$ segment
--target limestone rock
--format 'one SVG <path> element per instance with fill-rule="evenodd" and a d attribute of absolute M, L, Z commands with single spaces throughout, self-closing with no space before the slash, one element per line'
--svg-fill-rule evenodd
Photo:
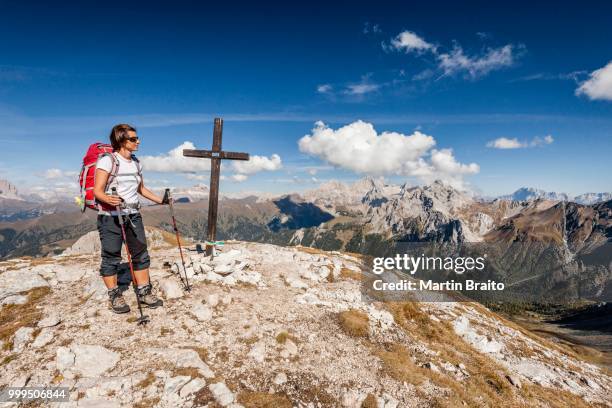
<path fill-rule="evenodd" d="M 25 304 L 27 301 L 27 296 L 19 295 L 10 295 L 12 296 L 8 296 L 0 301 L 0 306 L 13 304 L 14 305 L 18 305 Z"/>
<path fill-rule="evenodd" d="M 58 325 L 61 321 L 61 319 L 58 314 L 54 313 L 52 313 L 38 322 L 37 326 L 41 328 L 45 328 L 52 327 Z"/>
<path fill-rule="evenodd" d="M 36 338 L 32 345 L 33 348 L 40 348 L 45 346 L 53 341 L 54 337 L 54 333 L 52 329 L 48 328 L 44 328 Z"/>
<path fill-rule="evenodd" d="M 74 266 L 70 267 L 65 266 L 57 269 L 56 272 L 56 277 L 57 281 L 62 282 L 72 282 L 77 281 L 83 278 L 88 271 L 88 270 L 79 265 Z"/>
<path fill-rule="evenodd" d="M 261 341 L 256 343 L 255 344 L 251 349 L 248 354 L 248 357 L 259 363 L 263 363 L 265 359 L 266 353 L 266 348 L 265 344 Z"/>
<path fill-rule="evenodd" d="M 71 352 L 70 348 L 64 347 L 58 347 L 56 351 L 56 365 L 59 372 L 62 373 L 67 370 L 73 368 L 75 361 L 75 354 Z"/>
<path fill-rule="evenodd" d="M 277 385 L 281 385 L 287 382 L 287 377 L 285 373 L 279 372 L 275 377 L 273 382 Z"/>
<path fill-rule="evenodd" d="M 81 255 L 94 255 L 100 253 L 100 240 L 98 231 L 91 231 L 80 238 L 69 248 L 65 250 L 62 254 L 63 257 Z"/>
<path fill-rule="evenodd" d="M 220 405 L 224 407 L 228 406 L 235 401 L 235 396 L 223 382 L 219 382 L 210 385 L 209 388 L 214 397 L 216 402 Z"/>
<path fill-rule="evenodd" d="M 74 366 L 75 370 L 85 377 L 98 377 L 108 371 L 115 367 L 115 366 L 120 359 L 120 354 L 99 345 L 75 345 L 70 348 L 74 352 L 75 362 Z"/>
<path fill-rule="evenodd" d="M 11 270 L 3 273 L 2 276 L 2 282 L 0 286 L 0 298 L 2 298 L 31 290 L 33 288 L 49 286 L 46 280 L 37 274 L 29 273 L 22 270 Z"/>
<path fill-rule="evenodd" d="M 285 358 L 286 358 L 297 355 L 298 354 L 298 350 L 297 346 L 292 340 L 288 339 L 285 342 L 283 351 L 284 353 L 280 354 Z"/>
<path fill-rule="evenodd" d="M 166 382 L 164 386 L 164 394 L 174 394 L 179 392 L 181 388 L 191 380 L 191 377 L 187 376 L 177 376 L 175 377 L 169 378 Z"/>
<path fill-rule="evenodd" d="M 518 376 L 511 374 L 506 376 L 509 382 L 515 387 L 520 389 L 522 386 L 522 385 Z"/>
<path fill-rule="evenodd" d="M 212 319 L 213 313 L 211 308 L 205 305 L 198 303 L 191 308 L 191 313 L 195 316 L 198 321 L 203 322 L 209 321 Z"/>
<path fill-rule="evenodd" d="M 117 401 L 113 399 L 102 398 L 98 398 L 92 399 L 87 398 L 78 401 L 78 408 L 84 407 L 82 408 L 120 408 L 121 404 Z"/>
<path fill-rule="evenodd" d="M 201 389 L 206 385 L 206 383 L 203 379 L 199 378 L 194 378 L 188 383 L 182 387 L 179 393 L 180 397 L 182 398 L 186 398 L 191 395 L 197 392 Z"/>
<path fill-rule="evenodd" d="M 464 316 L 459 317 L 453 324 L 454 331 L 479 351 L 485 353 L 497 353 L 501 351 L 503 346 L 500 342 L 490 339 L 483 335 L 477 333 L 475 329 L 470 325 L 469 320 Z"/>
<path fill-rule="evenodd" d="M 165 279 L 160 282 L 160 287 L 166 299 L 175 299 L 183 297 L 184 293 L 182 288 L 178 282 L 174 279 Z"/>
<path fill-rule="evenodd" d="M 13 341 L 13 352 L 21 352 L 25 348 L 28 343 L 32 341 L 34 329 L 29 327 L 20 327 L 15 333 Z"/>
<path fill-rule="evenodd" d="M 149 352 L 161 357 L 178 367 L 193 368 L 197 368 L 200 373 L 206 378 L 210 378 L 214 377 L 214 373 L 210 369 L 207 364 L 203 361 L 195 350 L 189 349 L 175 349 L 172 348 L 168 349 L 150 349 Z"/>
<path fill-rule="evenodd" d="M 219 295 L 217 294 L 209 294 L 206 298 L 206 304 L 210 306 L 212 308 L 216 307 L 219 303 Z"/>
<path fill-rule="evenodd" d="M 440 368 L 434 363 L 432 362 L 428 362 L 423 365 L 424 368 L 427 368 L 435 372 L 440 372 Z"/>

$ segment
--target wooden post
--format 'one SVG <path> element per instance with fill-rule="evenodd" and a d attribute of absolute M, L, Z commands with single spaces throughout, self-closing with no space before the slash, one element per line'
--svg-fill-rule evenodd
<path fill-rule="evenodd" d="M 249 160 L 249 154 L 240 152 L 228 152 L 222 151 L 222 142 L 223 120 L 220 118 L 214 118 L 213 143 L 212 150 L 203 150 L 183 149 L 183 155 L 187 157 L 211 158 L 211 171 L 209 195 L 208 220 L 207 229 L 207 241 L 214 243 L 216 239 L 216 228 L 218 201 L 221 160 L 227 159 L 232 160 Z M 211 255 L 215 244 L 206 246 L 206 254 Z"/>
<path fill-rule="evenodd" d="M 222 146 L 222 140 L 223 120 L 220 118 L 215 118 L 214 122 L 213 139 L 213 144 L 212 148 L 213 156 L 211 159 L 211 173 L 209 195 L 208 222 L 207 231 L 207 240 L 210 242 L 215 242 L 218 201 L 220 170 L 221 158 L 215 157 L 215 153 L 221 152 Z M 211 255 L 213 247 L 207 244 L 206 249 L 207 255 Z"/>

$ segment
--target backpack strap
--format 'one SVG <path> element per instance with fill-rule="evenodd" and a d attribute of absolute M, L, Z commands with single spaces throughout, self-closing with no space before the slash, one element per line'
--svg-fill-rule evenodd
<path fill-rule="evenodd" d="M 120 165 L 119 161 L 114 152 L 110 153 L 105 153 L 99 156 L 98 161 L 107 156 L 111 157 L 111 168 L 104 191 L 107 192 L 108 188 L 115 180 L 117 176 L 119 169 L 119 165 Z M 98 206 L 98 210 L 99 214 L 105 214 L 107 215 L 111 213 L 105 210 L 102 203 L 96 200 Z"/>
<path fill-rule="evenodd" d="M 140 178 L 140 182 L 142 182 L 142 166 L 138 158 L 133 154 L 132 153 L 131 158 L 135 163 L 137 168 L 138 175 Z"/>
<path fill-rule="evenodd" d="M 79 176 L 81 181 L 80 186 L 80 200 L 78 203 L 79 207 L 81 210 L 81 212 L 85 212 L 87 203 L 86 196 L 86 179 L 88 171 L 91 166 L 92 165 L 83 165 Z"/>
<path fill-rule="evenodd" d="M 111 153 L 105 154 L 110 156 L 112 161 L 111 170 L 108 177 L 107 184 L 105 188 L 105 190 L 114 182 L 117 176 L 119 169 L 120 163 L 117 157 L 115 152 Z"/>

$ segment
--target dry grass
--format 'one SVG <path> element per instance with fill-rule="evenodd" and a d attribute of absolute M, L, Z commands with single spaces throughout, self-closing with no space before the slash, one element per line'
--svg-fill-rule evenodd
<path fill-rule="evenodd" d="M 447 361 L 454 364 L 463 363 L 470 376 L 460 382 L 447 375 L 416 366 L 401 346 L 394 345 L 387 351 L 380 354 L 386 373 L 395 378 L 404 378 L 404 381 L 419 384 L 423 376 L 434 384 L 451 391 L 434 399 L 431 403 L 438 406 L 510 406 L 523 406 L 582 407 L 591 406 L 578 396 L 558 389 L 552 389 L 530 384 L 523 385 L 522 389 L 517 389 L 510 385 L 506 378 L 508 374 L 504 368 L 492 359 L 480 353 L 458 336 L 447 322 L 432 321 L 427 314 L 421 310 L 419 302 L 409 302 L 403 303 L 395 302 L 387 304 L 387 308 L 391 311 L 397 324 L 413 337 L 426 344 L 438 354 L 439 361 L 432 361 L 436 363 Z M 492 317 L 498 317 L 489 312 Z"/>
<path fill-rule="evenodd" d="M 304 252 L 313 255 L 321 255 L 328 256 L 329 254 L 325 251 L 315 248 L 310 247 L 306 247 L 299 245 L 295 247 L 298 251 Z"/>
<path fill-rule="evenodd" d="M 174 331 L 172 329 L 168 328 L 162 326 L 160 329 L 160 336 L 165 336 L 169 334 L 174 334 Z"/>
<path fill-rule="evenodd" d="M 461 383 L 445 375 L 440 374 L 428 369 L 421 368 L 420 374 L 429 378 L 435 384 L 453 392 L 443 398 L 441 403 L 453 405 L 466 403 L 470 406 L 502 406 L 514 399 L 513 389 L 505 378 L 507 374 L 504 369 L 492 360 L 479 353 L 461 339 L 447 322 L 437 322 L 430 319 L 420 308 L 417 302 L 398 303 L 387 304 L 394 317 L 396 322 L 412 336 L 417 338 L 438 353 L 439 363 L 447 361 L 455 365 L 463 362 L 471 376 Z"/>
<path fill-rule="evenodd" d="M 272 394 L 261 392 L 243 392 L 238 395 L 238 402 L 248 408 L 290 408 L 293 406 L 291 402 L 285 394 Z"/>
<path fill-rule="evenodd" d="M 340 273 L 340 277 L 344 279 L 349 279 L 357 281 L 361 281 L 362 277 L 362 273 L 358 272 L 355 271 L 345 267 L 342 267 Z"/>
<path fill-rule="evenodd" d="M 607 405 L 586 402 L 580 397 L 567 391 L 542 387 L 534 384 L 523 384 L 521 394 L 529 401 L 531 406 L 537 405 L 548 406 L 554 408 L 564 408 L 569 407 L 576 408 L 599 407 L 604 407 Z"/>
<path fill-rule="evenodd" d="M 3 366 L 9 364 L 10 362 L 14 360 L 18 357 L 18 353 L 12 353 L 14 354 L 10 354 L 2 359 L 0 362 L 0 366 Z"/>
<path fill-rule="evenodd" d="M 168 232 L 160 229 L 159 232 L 161 233 L 163 242 L 169 245 L 170 246 L 177 246 L 176 234 L 172 232 Z M 181 245 L 184 246 L 190 243 L 182 234 L 180 237 Z"/>
<path fill-rule="evenodd" d="M 203 362 L 206 362 L 208 358 L 208 351 L 207 349 L 203 347 L 192 346 L 187 348 L 194 350 L 198 355 Z"/>
<path fill-rule="evenodd" d="M 281 344 L 285 344 L 287 340 L 291 340 L 292 342 L 297 344 L 299 341 L 296 337 L 292 335 L 285 331 L 281 331 L 276 337 L 276 339 L 277 343 Z"/>
<path fill-rule="evenodd" d="M 245 338 L 239 338 L 239 341 L 247 345 L 251 345 L 257 342 L 260 339 L 255 335 Z"/>
<path fill-rule="evenodd" d="M 355 309 L 351 309 L 351 310 L 340 312 L 338 316 L 340 326 L 345 333 L 351 336 L 356 337 L 367 337 L 369 333 L 369 320 L 368 315 L 364 313 Z"/>
<path fill-rule="evenodd" d="M 385 373 L 399 382 L 406 382 L 410 384 L 419 385 L 425 380 L 426 376 L 423 368 L 416 366 L 412 359 L 408 350 L 403 345 L 397 344 L 390 344 L 385 351 L 375 351 L 375 354 L 382 360 L 384 373 Z"/>
<path fill-rule="evenodd" d="M 340 402 L 332 395 L 327 390 L 333 386 L 322 378 L 317 377 L 307 371 L 305 371 L 296 376 L 289 377 L 287 382 L 284 386 L 284 390 L 287 394 L 288 398 L 294 402 L 294 406 L 304 406 L 311 405 L 317 407 L 337 407 L 341 406 Z"/>
<path fill-rule="evenodd" d="M 519 323 L 507 319 L 491 311 L 484 306 L 478 303 L 470 303 L 469 305 L 480 313 L 486 316 L 500 321 L 505 325 L 519 332 L 528 338 L 534 341 L 548 350 L 553 350 L 573 359 L 601 365 L 602 361 L 601 354 L 595 350 L 587 347 L 560 342 L 554 342 L 531 331 L 528 327 L 524 327 Z M 521 351 L 527 354 L 533 354 L 537 351 L 530 350 L 525 347 Z M 612 375 L 610 369 L 604 366 L 600 368 L 608 375 Z M 574 366 L 571 370 L 582 372 L 579 366 Z"/>
<path fill-rule="evenodd" d="M 56 370 L 56 371 L 54 374 L 54 376 L 51 381 L 52 384 L 57 384 L 61 383 L 64 379 L 64 377 L 60 372 Z"/>
<path fill-rule="evenodd" d="M 55 263 L 54 259 L 46 257 L 39 257 L 37 258 L 31 258 L 30 261 L 30 266 L 34 266 L 51 264 Z"/>
<path fill-rule="evenodd" d="M 10 346 L 12 349 L 12 345 L 9 340 L 19 328 L 23 327 L 34 326 L 42 317 L 43 311 L 36 307 L 43 301 L 44 297 L 50 293 L 50 287 L 39 287 L 20 294 L 27 295 L 27 299 L 26 303 L 19 305 L 14 304 L 10 305 L 6 305 L 0 309 L 0 341 L 3 341 L 5 349 Z"/>
<path fill-rule="evenodd" d="M 327 268 L 329 272 L 326 278 L 327 282 L 331 283 L 335 282 L 335 278 L 333 274 L 333 269 L 331 266 L 327 265 L 326 268 Z"/>
<path fill-rule="evenodd" d="M 160 400 L 160 397 L 156 396 L 157 397 L 147 398 L 135 403 L 132 408 L 151 408 L 156 407 Z"/>
<path fill-rule="evenodd" d="M 141 389 L 145 389 L 156 381 L 156 377 L 155 376 L 152 372 L 148 372 L 146 377 L 138 383 L 136 384 L 136 388 Z"/>
<path fill-rule="evenodd" d="M 376 397 L 373 394 L 369 393 L 364 400 L 361 405 L 361 408 L 378 408 L 378 405 Z"/>
<path fill-rule="evenodd" d="M 179 368 L 175 368 L 172 372 L 172 376 L 188 376 L 192 378 L 203 378 L 203 376 L 199 371 L 197 368 L 191 367 L 181 367 Z"/>

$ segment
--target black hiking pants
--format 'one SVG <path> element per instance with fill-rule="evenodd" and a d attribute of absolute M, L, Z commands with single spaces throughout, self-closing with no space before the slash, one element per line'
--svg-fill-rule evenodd
<path fill-rule="evenodd" d="M 119 272 L 122 259 L 121 254 L 123 243 L 123 239 L 118 217 L 109 215 L 98 215 L 97 222 L 97 228 L 100 236 L 101 246 L 101 257 L 100 276 L 111 276 L 115 275 Z M 140 213 L 137 213 L 123 216 L 128 248 L 132 257 L 133 267 L 135 271 L 146 269 L 150 266 L 150 259 L 147 248 L 147 244 L 143 222 Z"/>

